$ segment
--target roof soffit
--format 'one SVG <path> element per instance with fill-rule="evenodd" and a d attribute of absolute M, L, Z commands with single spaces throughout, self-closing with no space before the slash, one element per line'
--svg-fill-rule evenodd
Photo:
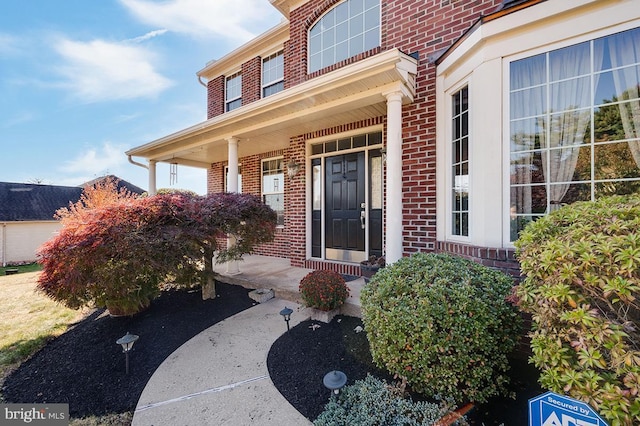
<path fill-rule="evenodd" d="M 270 0 L 271 4 L 277 9 L 288 19 L 290 15 L 290 11 L 294 10 L 304 4 L 310 0 Z"/>
<path fill-rule="evenodd" d="M 226 139 L 233 136 L 241 139 L 239 155 L 249 155 L 253 150 L 264 151 L 287 148 L 290 137 L 333 126 L 337 123 L 344 124 L 364 119 L 377 117 L 386 113 L 385 93 L 394 90 L 402 91 L 405 102 L 412 102 L 415 91 L 416 60 L 394 49 L 344 67 L 250 104 L 131 150 L 126 154 L 161 161 L 177 162 L 198 167 L 207 167 L 211 162 L 220 161 L 226 158 Z M 259 144 L 245 142 L 258 140 Z"/>

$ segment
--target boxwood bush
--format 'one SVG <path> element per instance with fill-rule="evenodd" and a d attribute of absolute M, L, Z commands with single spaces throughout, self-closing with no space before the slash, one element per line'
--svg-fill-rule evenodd
<path fill-rule="evenodd" d="M 314 426 L 431 426 L 451 411 L 445 403 L 439 404 L 421 401 L 415 402 L 410 399 L 402 397 L 383 381 L 372 376 L 368 375 L 365 379 L 357 381 L 352 385 L 345 387 L 338 396 L 333 395 L 324 410 L 314 422 Z"/>
<path fill-rule="evenodd" d="M 588 403 L 613 425 L 624 424 L 640 424 L 640 288 L 640 195 L 626 197 L 618 196 L 602 198 L 595 202 L 583 202 L 564 207 L 527 226 L 516 243 L 517 253 L 525 279 L 516 289 L 521 309 L 532 314 L 533 328 L 531 333 L 532 361 L 541 371 L 540 382 L 544 387 L 573 397 Z"/>
<path fill-rule="evenodd" d="M 378 272 L 361 293 L 362 312 L 374 362 L 392 373 L 405 378 L 414 390 L 428 396 L 442 395 L 453 398 L 458 404 L 469 401 L 483 402 L 493 395 L 507 394 L 508 356 L 516 346 L 521 332 L 521 320 L 516 308 L 505 300 L 513 288 L 513 279 L 502 273 L 461 258 L 444 254 L 428 254 L 418 253 L 409 258 L 403 258 Z"/>

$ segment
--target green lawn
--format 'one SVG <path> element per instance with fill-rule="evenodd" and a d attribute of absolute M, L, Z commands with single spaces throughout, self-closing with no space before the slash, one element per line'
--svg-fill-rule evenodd
<path fill-rule="evenodd" d="M 78 311 L 69 309 L 53 301 L 41 293 L 36 291 L 36 284 L 41 265 L 33 264 L 18 267 L 20 273 L 12 275 L 5 275 L 5 268 L 0 268 L 0 287 L 2 294 L 0 301 L 0 389 L 3 380 L 9 372 L 45 345 L 51 339 L 65 332 L 69 326 L 83 318 L 87 312 Z M 102 416 L 79 419 L 70 419 L 70 426 L 120 426 L 130 424 L 132 419 L 132 413 L 113 413 Z M 0 402 L 4 401 L 0 393 Z"/>
<path fill-rule="evenodd" d="M 6 270 L 9 269 L 18 269 L 18 273 L 35 272 L 39 271 L 41 270 L 41 266 L 37 263 L 33 263 L 31 264 L 16 266 L 12 266 L 0 267 L 0 276 L 2 276 L 6 275 Z"/>
<path fill-rule="evenodd" d="M 4 275 L 4 270 L 0 275 L 0 289 L 2 289 L 2 298 L 0 298 L 0 359 L 0 381 L 9 370 L 17 365 L 43 346 L 52 338 L 66 331 L 68 326 L 82 317 L 82 312 L 69 309 L 51 300 L 41 293 L 36 292 L 36 284 L 38 272 L 25 272 L 30 269 L 34 270 L 32 264 L 25 267 L 20 267 L 21 273 L 13 275 Z"/>

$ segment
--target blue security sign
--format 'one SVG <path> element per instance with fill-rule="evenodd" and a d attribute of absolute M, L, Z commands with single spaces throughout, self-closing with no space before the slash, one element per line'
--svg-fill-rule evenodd
<path fill-rule="evenodd" d="M 552 392 L 548 392 L 535 398 L 529 400 L 529 426 L 608 426 L 606 422 L 586 403 L 561 395 Z"/>

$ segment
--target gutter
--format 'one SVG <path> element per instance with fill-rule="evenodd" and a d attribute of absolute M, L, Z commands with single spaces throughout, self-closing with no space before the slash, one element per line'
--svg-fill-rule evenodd
<path fill-rule="evenodd" d="M 128 155 L 128 161 L 132 164 L 143 168 L 148 170 L 149 168 L 148 166 L 142 163 L 134 161 L 132 158 L 132 155 Z"/>

